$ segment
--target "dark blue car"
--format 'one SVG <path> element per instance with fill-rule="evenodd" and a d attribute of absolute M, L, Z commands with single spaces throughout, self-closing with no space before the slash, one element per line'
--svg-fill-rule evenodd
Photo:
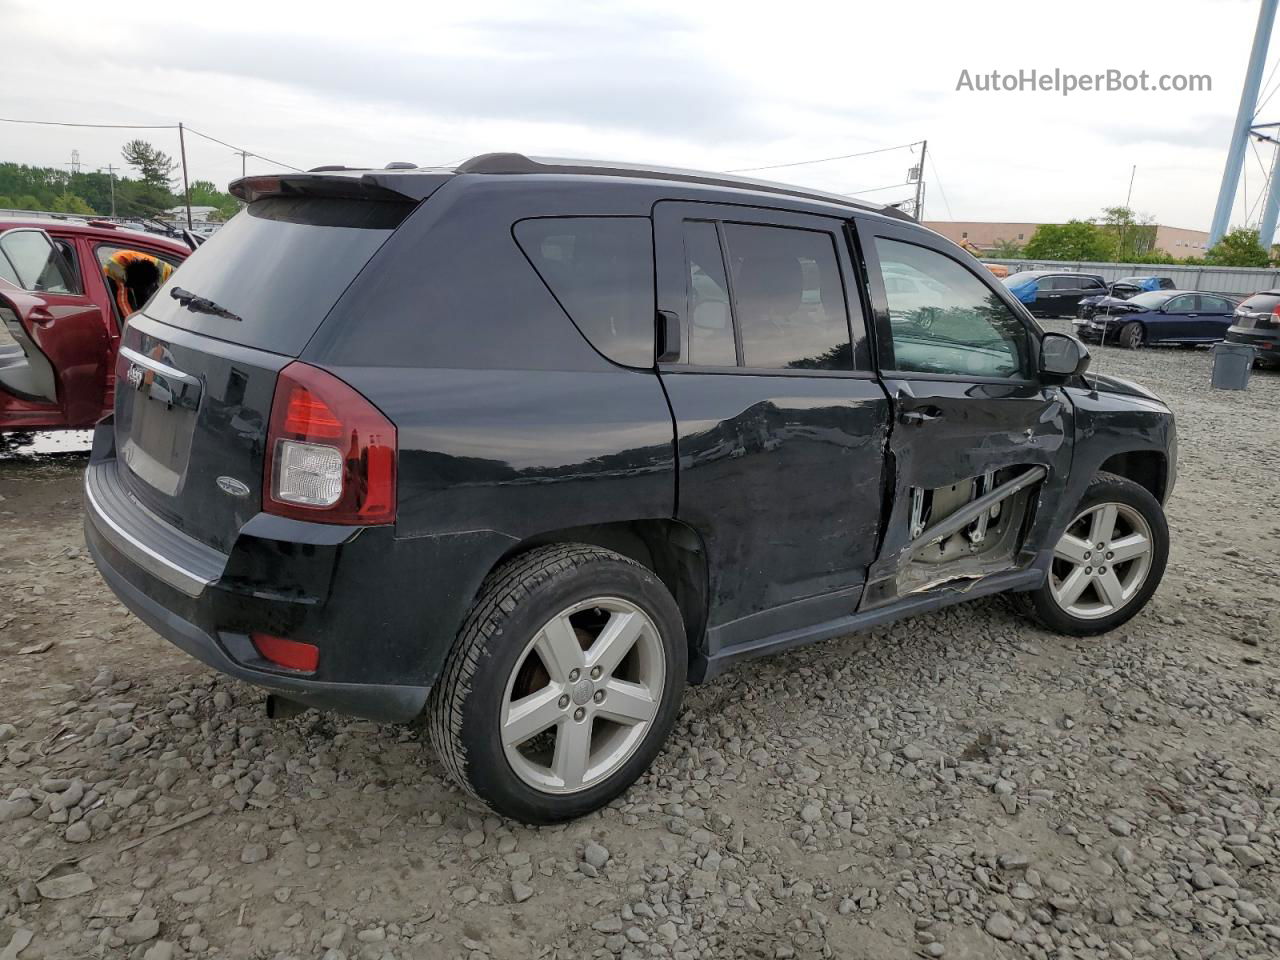
<path fill-rule="evenodd" d="M 1173 343 L 1191 345 L 1222 341 L 1232 323 L 1236 302 L 1224 296 L 1193 291 L 1161 290 L 1138 294 L 1128 299 L 1113 297 L 1097 298 L 1095 302 L 1081 307 L 1080 314 L 1074 322 L 1076 335 L 1084 340 L 1097 343 L 1118 343 L 1126 347 L 1135 348 L 1154 343 Z"/>

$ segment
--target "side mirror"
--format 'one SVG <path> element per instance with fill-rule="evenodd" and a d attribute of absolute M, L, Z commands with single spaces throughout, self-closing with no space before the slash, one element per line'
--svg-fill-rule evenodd
<path fill-rule="evenodd" d="M 1040 346 L 1039 368 L 1041 373 L 1055 379 L 1065 380 L 1082 374 L 1087 370 L 1091 358 L 1087 347 L 1079 340 L 1069 335 L 1049 332 L 1043 336 Z"/>

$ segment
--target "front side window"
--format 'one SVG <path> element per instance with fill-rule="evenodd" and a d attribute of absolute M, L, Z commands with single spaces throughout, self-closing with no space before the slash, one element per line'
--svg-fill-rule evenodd
<path fill-rule="evenodd" d="M 1025 325 L 993 290 L 955 260 L 931 249 L 903 242 L 876 237 L 875 244 L 884 277 L 908 278 L 916 281 L 916 288 L 909 293 L 886 291 L 894 356 L 893 369 L 905 372 L 1017 379 L 1025 377 L 1029 335 Z"/>
<path fill-rule="evenodd" d="M 513 229 L 516 241 L 556 299 L 589 342 L 606 357 L 619 364 L 652 368 L 654 361 L 655 302 L 651 222 L 645 217 L 573 217 L 520 220 Z"/>
<path fill-rule="evenodd" d="M 0 236 L 0 253 L 7 261 L 5 272 L 6 280 L 16 275 L 17 285 L 28 291 L 64 294 L 74 294 L 79 292 L 73 271 L 61 252 L 42 231 L 34 230 L 15 230 Z"/>
<path fill-rule="evenodd" d="M 1184 295 L 1170 299 L 1164 307 L 1165 313 L 1176 314 L 1187 314 L 1197 312 L 1196 295 Z"/>
<path fill-rule="evenodd" d="M 743 366 L 750 368 L 852 370 L 853 360 L 848 317 L 833 237 L 827 232 L 751 224 L 725 223 L 723 229 L 730 272 L 734 316 L 741 341 Z"/>

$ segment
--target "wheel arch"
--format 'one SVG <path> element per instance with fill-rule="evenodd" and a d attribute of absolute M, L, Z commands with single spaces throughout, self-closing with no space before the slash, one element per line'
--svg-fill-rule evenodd
<path fill-rule="evenodd" d="M 605 523 L 550 530 L 527 538 L 508 548 L 494 565 L 495 569 L 513 558 L 536 548 L 561 543 L 583 543 L 612 550 L 650 569 L 670 591 L 680 611 L 685 629 L 689 655 L 689 681 L 701 681 L 705 668 L 705 635 L 707 626 L 709 581 L 706 552 L 701 539 L 692 528 L 678 521 L 659 518 Z"/>
<path fill-rule="evenodd" d="M 1168 490 L 1168 461 L 1164 453 L 1158 450 L 1148 449 L 1136 449 L 1113 454 L 1100 465 L 1098 472 L 1110 473 L 1132 481 L 1143 487 L 1149 492 L 1162 504 L 1166 501 Z"/>

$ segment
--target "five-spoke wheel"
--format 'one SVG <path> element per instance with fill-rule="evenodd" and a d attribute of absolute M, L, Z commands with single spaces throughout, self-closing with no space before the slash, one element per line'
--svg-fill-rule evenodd
<path fill-rule="evenodd" d="M 1150 526 L 1139 512 L 1128 504 L 1108 502 L 1094 505 L 1079 514 L 1068 527 L 1055 548 L 1050 582 L 1058 604 L 1071 615 L 1085 619 L 1094 619 L 1110 615 L 1124 606 L 1136 596 L 1150 571 L 1153 546 Z"/>
<path fill-rule="evenodd" d="M 1020 604 L 1043 624 L 1059 632 L 1075 635 L 1094 635 L 1113 629 L 1139 613 L 1159 585 L 1168 558 L 1168 527 L 1160 504 L 1147 489 L 1128 479 L 1104 472 L 1094 477 L 1054 549 L 1045 584 L 1037 590 L 1020 596 Z"/>
<path fill-rule="evenodd" d="M 637 605 L 617 597 L 599 597 L 580 602 L 553 616 L 530 640 L 509 677 L 500 721 L 506 758 L 517 775 L 528 784 L 546 792 L 567 793 L 590 787 L 618 769 L 643 739 L 657 712 L 666 679 L 665 655 L 653 622 Z"/>
<path fill-rule="evenodd" d="M 651 764 L 673 727 L 686 681 L 688 652 L 682 616 L 670 592 L 651 570 L 612 551 L 581 543 L 536 548 L 501 565 L 486 581 L 434 688 L 428 708 L 430 736 L 445 766 L 459 784 L 502 814 L 531 823 L 551 823 L 571 819 L 601 807 L 631 785 Z"/>

